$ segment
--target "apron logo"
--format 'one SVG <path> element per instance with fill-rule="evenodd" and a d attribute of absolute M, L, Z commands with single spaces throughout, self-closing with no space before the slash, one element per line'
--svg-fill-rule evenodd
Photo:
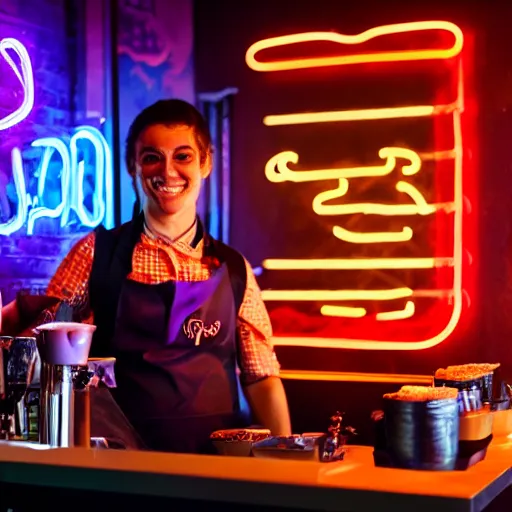
<path fill-rule="evenodd" d="M 209 326 L 205 326 L 204 322 L 199 319 L 191 318 L 183 324 L 183 330 L 186 336 L 190 339 L 195 341 L 195 346 L 199 345 L 201 340 L 201 336 L 204 336 L 204 338 L 212 338 L 217 335 L 220 329 L 221 325 L 220 321 L 215 321 Z"/>

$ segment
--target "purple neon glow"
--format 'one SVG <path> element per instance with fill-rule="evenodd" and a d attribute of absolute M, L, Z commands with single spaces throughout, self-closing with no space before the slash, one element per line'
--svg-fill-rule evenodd
<path fill-rule="evenodd" d="M 34 105 L 34 82 L 31 62 L 27 50 L 21 42 L 13 38 L 5 38 L 0 41 L 0 54 L 14 73 L 23 88 L 23 100 L 21 105 L 13 112 L 0 120 L 0 131 L 5 130 L 14 126 L 24 120 L 30 113 Z M 9 51 L 14 52 L 18 57 L 20 61 L 18 65 L 12 58 Z"/>
<path fill-rule="evenodd" d="M 57 137 L 48 137 L 37 139 L 30 146 L 43 148 L 43 152 L 39 166 L 37 188 L 37 192 L 34 196 L 27 192 L 27 186 L 21 150 L 14 147 L 11 152 L 12 170 L 15 192 L 17 199 L 17 213 L 0 225 L 0 235 L 8 236 L 20 230 L 26 225 L 28 235 L 34 234 L 34 227 L 37 220 L 43 218 L 60 218 L 60 227 L 68 225 L 70 210 L 74 211 L 81 225 L 92 229 L 104 221 L 107 227 L 113 227 L 113 191 L 111 154 L 107 142 L 100 131 L 90 126 L 80 126 L 70 138 L 69 147 Z M 5 38 L 0 41 L 0 53 L 13 71 L 23 88 L 23 104 L 16 110 L 0 120 L 0 131 L 10 128 L 22 122 L 30 113 L 34 105 L 34 94 L 35 86 L 30 58 L 26 49 L 21 42 L 13 38 Z M 50 163 L 54 153 L 58 153 L 61 162 L 60 179 L 60 204 L 53 208 L 46 206 L 44 196 Z M 87 141 L 94 149 L 94 189 L 92 193 L 92 208 L 90 212 L 84 205 L 86 179 L 85 174 L 86 164 L 85 159 L 79 156 L 84 152 L 83 147 L 79 150 L 79 141 Z M 20 59 L 19 68 L 8 52 L 13 50 Z"/>

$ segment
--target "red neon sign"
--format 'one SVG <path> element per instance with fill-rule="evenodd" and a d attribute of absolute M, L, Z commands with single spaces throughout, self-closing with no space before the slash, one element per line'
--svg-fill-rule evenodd
<path fill-rule="evenodd" d="M 278 72 L 323 67 L 388 62 L 392 74 L 403 61 L 433 61 L 446 67 L 447 81 L 437 84 L 430 103 L 415 105 L 383 105 L 377 108 L 307 112 L 269 113 L 262 121 L 270 129 L 303 126 L 306 130 L 329 123 L 333 130 L 373 123 L 386 124 L 391 132 L 397 122 L 408 119 L 411 129 L 431 134 L 423 137 L 433 141 L 429 148 L 415 146 L 413 141 L 402 140 L 376 149 L 371 165 L 357 162 L 357 155 L 339 155 L 350 158 L 352 164 L 312 168 L 300 157 L 300 148 L 291 148 L 269 157 L 264 175 L 272 183 L 299 197 L 314 190 L 311 209 L 303 214 L 317 216 L 331 237 L 339 241 L 334 251 L 310 258 L 270 257 L 262 263 L 270 278 L 275 274 L 297 275 L 297 286 L 273 286 L 262 291 L 274 324 L 276 345 L 282 345 L 375 350 L 421 350 L 440 344 L 452 334 L 461 319 L 464 297 L 462 269 L 464 260 L 463 229 L 464 204 L 468 200 L 464 186 L 464 147 L 462 137 L 462 119 L 464 108 L 464 76 L 461 57 L 464 44 L 463 34 L 459 27 L 447 21 L 426 21 L 376 27 L 357 35 L 317 32 L 289 35 L 263 40 L 251 45 L 246 54 L 246 63 L 253 71 Z M 260 60 L 261 54 L 283 47 L 297 47 L 319 41 L 340 45 L 342 51 L 335 55 Z M 412 39 L 406 51 L 368 51 L 362 48 L 368 42 L 405 34 Z M 338 278 L 345 274 L 350 286 L 317 285 L 320 273 Z M 434 37 L 440 36 L 437 48 L 414 45 L 414 37 L 427 32 Z M 453 36 L 450 46 L 441 36 Z M 378 190 L 374 197 L 365 193 L 369 190 Z"/>

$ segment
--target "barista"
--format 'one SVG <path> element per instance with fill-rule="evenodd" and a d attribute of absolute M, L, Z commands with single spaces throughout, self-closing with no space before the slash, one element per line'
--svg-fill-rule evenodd
<path fill-rule="evenodd" d="M 99 228 L 78 242 L 64 259 L 48 287 L 47 294 L 74 306 L 75 320 L 97 324 L 90 356 L 117 358 L 115 400 L 146 446 L 153 450 L 203 453 L 209 450 L 209 434 L 215 430 L 248 426 L 251 419 L 277 435 L 290 435 L 290 423 L 286 398 L 279 374 L 279 366 L 271 342 L 271 324 L 253 273 L 248 263 L 237 251 L 215 240 L 204 231 L 196 212 L 196 205 L 203 180 L 210 174 L 212 165 L 211 140 L 206 123 L 195 107 L 181 100 L 158 101 L 141 112 L 130 127 L 126 143 L 126 161 L 142 211 L 130 222 L 110 231 Z M 248 402 L 252 419 L 243 406 Z"/>

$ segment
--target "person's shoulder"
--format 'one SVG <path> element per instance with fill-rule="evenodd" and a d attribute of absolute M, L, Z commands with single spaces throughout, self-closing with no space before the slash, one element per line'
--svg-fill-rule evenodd
<path fill-rule="evenodd" d="M 73 246 L 72 251 L 81 252 L 88 252 L 94 249 L 95 242 L 96 238 L 96 234 L 94 230 L 93 230 L 78 240 Z"/>
<path fill-rule="evenodd" d="M 133 224 L 133 221 L 129 221 L 117 226 L 108 229 L 104 227 L 106 226 L 101 225 L 101 224 L 94 229 L 93 233 L 99 234 L 106 233 L 116 235 L 121 233 L 129 229 L 130 229 Z"/>
<path fill-rule="evenodd" d="M 96 234 L 93 230 L 80 238 L 72 244 L 64 259 L 62 263 L 66 264 L 70 263 L 75 264 L 79 261 L 87 261 L 92 260 L 94 254 L 96 238 Z"/>
<path fill-rule="evenodd" d="M 143 230 L 143 224 L 141 219 L 135 219 L 109 229 L 107 229 L 102 225 L 96 227 L 94 231 L 99 245 L 103 246 L 105 245 L 109 247 L 113 244 L 116 244 L 121 242 L 126 243 L 134 238 L 138 239 Z"/>
<path fill-rule="evenodd" d="M 111 236 L 116 237 L 129 228 L 131 221 L 119 226 L 107 229 L 102 225 L 97 226 L 97 227 L 78 240 L 72 247 L 71 251 L 77 253 L 93 253 L 98 238 L 105 236 Z"/>

